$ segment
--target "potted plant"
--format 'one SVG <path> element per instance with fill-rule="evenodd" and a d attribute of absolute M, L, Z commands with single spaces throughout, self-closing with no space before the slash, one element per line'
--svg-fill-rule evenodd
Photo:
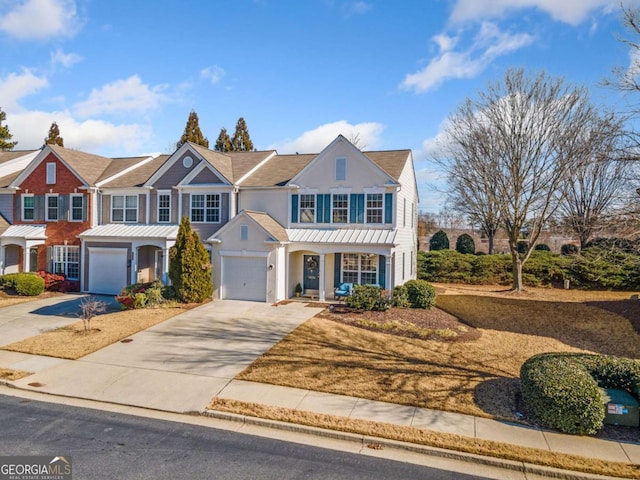
<path fill-rule="evenodd" d="M 300 297 L 302 292 L 302 287 L 300 283 L 297 283 L 296 287 L 295 285 L 295 295 L 296 297 Z"/>

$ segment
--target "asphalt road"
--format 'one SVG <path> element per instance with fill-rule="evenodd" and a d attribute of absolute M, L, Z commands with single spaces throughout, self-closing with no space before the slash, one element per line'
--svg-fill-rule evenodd
<path fill-rule="evenodd" d="M 73 479 L 213 479 L 217 480 L 234 479 L 347 479 L 351 480 L 400 479 L 477 479 L 484 478 L 356 454 L 341 452 L 205 427 L 35 401 L 0 395 L 0 455 L 47 455 L 72 457 Z"/>

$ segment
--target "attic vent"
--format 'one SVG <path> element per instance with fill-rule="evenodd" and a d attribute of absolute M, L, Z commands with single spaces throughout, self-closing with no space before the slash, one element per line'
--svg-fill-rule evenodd
<path fill-rule="evenodd" d="M 185 156 L 182 162 L 184 167 L 186 168 L 190 168 L 193 164 L 193 160 L 191 156 Z"/>

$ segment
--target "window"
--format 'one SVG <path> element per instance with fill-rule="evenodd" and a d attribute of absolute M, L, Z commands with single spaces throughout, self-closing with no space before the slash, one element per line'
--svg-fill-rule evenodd
<path fill-rule="evenodd" d="M 158 214 L 157 221 L 160 223 L 169 223 L 171 220 L 171 193 L 158 193 Z"/>
<path fill-rule="evenodd" d="M 220 223 L 220 194 L 191 194 L 191 222 L 210 223 Z"/>
<path fill-rule="evenodd" d="M 348 194 L 333 194 L 333 206 L 332 223 L 347 223 L 348 219 L 349 204 L 348 201 Z"/>
<path fill-rule="evenodd" d="M 33 194 L 22 194 L 22 219 L 25 221 L 31 221 L 35 220 L 35 198 Z"/>
<path fill-rule="evenodd" d="M 112 198 L 112 207 L 111 222 L 118 222 L 133 223 L 137 222 L 138 204 L 138 195 L 114 195 Z"/>
<path fill-rule="evenodd" d="M 56 221 L 59 219 L 58 214 L 58 199 L 59 199 L 57 194 L 46 194 L 46 221 Z"/>
<path fill-rule="evenodd" d="M 372 254 L 363 254 L 345 253 L 342 257 L 343 277 L 343 282 L 361 284 L 377 284 L 378 274 L 378 255 Z"/>
<path fill-rule="evenodd" d="M 366 223 L 383 223 L 383 194 L 367 194 L 366 199 Z"/>
<path fill-rule="evenodd" d="M 240 240 L 243 241 L 247 241 L 248 239 L 248 226 L 246 225 L 241 225 L 240 228 Z"/>
<path fill-rule="evenodd" d="M 46 166 L 46 184 L 55 184 L 56 182 L 56 163 L 47 163 Z"/>
<path fill-rule="evenodd" d="M 339 158 L 336 158 L 335 163 L 335 180 L 338 181 L 342 181 L 346 180 L 346 161 L 347 159 L 343 157 Z"/>
<path fill-rule="evenodd" d="M 311 194 L 304 194 L 300 196 L 300 223 L 313 223 L 315 220 L 315 195 Z"/>
<path fill-rule="evenodd" d="M 70 280 L 79 280 L 79 246 L 53 246 L 53 271 L 57 274 L 63 275 Z"/>
<path fill-rule="evenodd" d="M 81 194 L 71 194 L 70 198 L 71 204 L 70 211 L 71 209 L 71 221 L 84 221 L 84 196 Z"/>

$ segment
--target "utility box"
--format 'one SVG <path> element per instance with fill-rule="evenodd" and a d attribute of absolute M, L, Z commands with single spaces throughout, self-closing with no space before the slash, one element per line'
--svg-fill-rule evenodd
<path fill-rule="evenodd" d="M 620 389 L 600 389 L 605 411 L 605 416 L 604 423 L 610 425 L 639 427 L 639 402 L 627 391 Z"/>

